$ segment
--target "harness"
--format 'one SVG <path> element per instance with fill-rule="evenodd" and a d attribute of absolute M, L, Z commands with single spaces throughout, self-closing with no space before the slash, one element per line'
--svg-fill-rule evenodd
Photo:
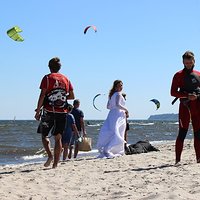
<path fill-rule="evenodd" d="M 66 108 L 68 104 L 67 102 L 67 98 L 68 92 L 67 94 L 68 88 L 66 92 L 66 88 L 64 88 L 60 87 L 59 81 L 57 79 L 56 81 L 53 88 L 46 94 L 44 103 L 50 105 L 52 108 L 54 112 L 55 110 L 55 108 Z M 47 89 L 49 86 L 49 80 L 48 76 L 46 76 L 47 78 Z"/>
<path fill-rule="evenodd" d="M 186 73 L 184 79 L 184 83 L 183 87 L 178 91 L 183 92 L 184 92 L 198 95 L 198 99 L 200 96 L 200 77 L 194 72 L 190 72 L 192 73 Z M 178 97 L 176 97 L 172 102 L 172 106 L 178 99 Z"/>
<path fill-rule="evenodd" d="M 67 99 L 67 95 L 66 90 L 65 90 L 61 88 L 57 88 L 52 90 L 46 95 L 46 100 L 48 104 L 54 108 L 64 108 L 66 107 Z"/>
<path fill-rule="evenodd" d="M 200 78 L 196 73 L 192 72 L 193 73 L 186 74 L 184 78 L 184 84 L 183 88 L 180 89 L 183 91 L 189 93 L 200 94 Z"/>

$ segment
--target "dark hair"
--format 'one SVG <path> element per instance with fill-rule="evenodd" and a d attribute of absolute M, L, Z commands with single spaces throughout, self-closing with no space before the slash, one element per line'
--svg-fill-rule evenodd
<path fill-rule="evenodd" d="M 49 66 L 51 72 L 56 73 L 60 70 L 61 66 L 60 59 L 57 57 L 52 58 L 49 62 L 48 66 Z"/>
<path fill-rule="evenodd" d="M 186 51 L 183 55 L 182 57 L 183 61 L 185 59 L 190 59 L 194 60 L 194 53 L 190 51 Z"/>
<path fill-rule="evenodd" d="M 116 90 L 116 86 L 120 83 L 122 83 L 122 81 L 120 80 L 115 80 L 113 83 L 113 85 L 109 93 L 109 97 L 110 99 L 112 95 L 113 95 Z"/>
<path fill-rule="evenodd" d="M 73 102 L 73 105 L 77 105 L 80 104 L 80 100 L 79 99 L 75 99 Z"/>
<path fill-rule="evenodd" d="M 73 108 L 74 107 L 70 104 L 68 104 L 67 107 L 68 112 L 71 112 Z"/>

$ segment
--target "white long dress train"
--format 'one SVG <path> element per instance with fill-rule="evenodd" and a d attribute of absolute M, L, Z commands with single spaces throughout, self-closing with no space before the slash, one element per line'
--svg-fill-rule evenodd
<path fill-rule="evenodd" d="M 118 156 L 120 156 L 124 154 L 124 144 L 125 142 L 124 137 L 126 125 L 126 116 L 125 111 L 127 110 L 125 106 L 125 100 L 120 92 L 115 92 L 109 100 L 107 106 L 108 109 L 110 109 L 109 113 L 100 130 L 100 131 L 97 143 L 97 148 L 100 154 L 97 158 L 112 158 Z"/>

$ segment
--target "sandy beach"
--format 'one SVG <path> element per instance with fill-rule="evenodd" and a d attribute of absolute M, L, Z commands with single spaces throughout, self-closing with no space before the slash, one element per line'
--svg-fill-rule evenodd
<path fill-rule="evenodd" d="M 97 200 L 110 199 L 130 200 L 165 199 L 200 199 L 200 164 L 196 163 L 193 145 L 193 140 L 186 140 L 181 162 L 179 166 L 174 166 L 174 141 L 159 145 L 153 145 L 161 150 L 158 152 L 152 152 L 132 155 L 128 155 L 112 159 L 97 159 L 93 157 L 86 157 L 75 160 L 60 162 L 58 168 L 54 169 L 43 167 L 43 164 L 35 164 L 22 166 L 8 167 L 0 167 L 0 200 L 21 199 L 34 200 L 38 199 L 45 200 L 53 200 L 57 199 L 62 200 L 66 199 L 71 200 L 78 199 L 82 200 L 91 199 Z"/>

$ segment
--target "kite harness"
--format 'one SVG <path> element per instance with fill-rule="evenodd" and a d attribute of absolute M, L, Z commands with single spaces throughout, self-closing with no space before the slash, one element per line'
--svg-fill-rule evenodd
<path fill-rule="evenodd" d="M 48 105 L 52 106 L 54 112 L 55 112 L 55 108 L 66 108 L 67 104 L 67 95 L 66 90 L 65 90 L 61 88 L 57 88 L 52 90 L 46 95 L 45 99 L 45 103 L 50 104 Z"/>
<path fill-rule="evenodd" d="M 191 94 L 195 94 L 199 97 L 197 98 L 200 99 L 200 75 L 199 77 L 196 73 L 192 72 L 190 73 L 186 73 L 185 77 L 184 78 L 184 84 L 182 88 L 180 88 L 179 92 L 189 93 Z M 173 105 L 178 99 L 178 97 L 176 97 L 172 102 L 171 104 Z"/>

